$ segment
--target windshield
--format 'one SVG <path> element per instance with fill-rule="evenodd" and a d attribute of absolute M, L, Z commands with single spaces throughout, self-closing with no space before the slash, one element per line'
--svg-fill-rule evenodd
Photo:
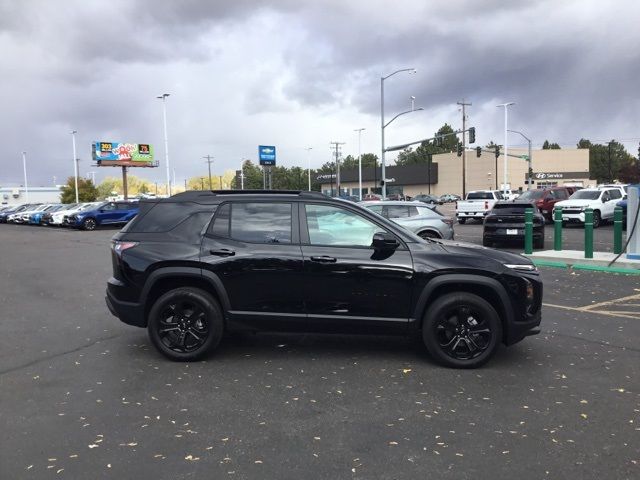
<path fill-rule="evenodd" d="M 530 200 L 535 200 L 543 198 L 544 194 L 544 190 L 531 190 L 523 193 L 517 198 L 521 199 Z"/>
<path fill-rule="evenodd" d="M 521 203 L 513 204 L 510 203 L 506 204 L 495 204 L 492 210 L 492 213 L 500 215 L 524 215 L 526 209 L 533 209 L 533 205 L 529 203 Z"/>
<path fill-rule="evenodd" d="M 590 200 L 595 200 L 599 198 L 601 194 L 601 191 L 593 190 L 579 190 L 573 194 L 568 198 L 571 200 L 581 199 Z"/>

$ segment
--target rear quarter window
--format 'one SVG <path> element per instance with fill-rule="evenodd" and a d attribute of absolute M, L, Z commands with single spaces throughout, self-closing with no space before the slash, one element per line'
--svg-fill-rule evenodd
<path fill-rule="evenodd" d="M 140 203 L 141 211 L 137 216 L 130 224 L 128 231 L 132 233 L 150 233 L 173 232 L 173 236 L 183 237 L 188 236 L 194 232 L 199 236 L 206 223 L 208 222 L 215 210 L 216 205 L 201 205 L 190 202 L 169 203 L 161 202 L 151 204 L 145 203 Z"/>

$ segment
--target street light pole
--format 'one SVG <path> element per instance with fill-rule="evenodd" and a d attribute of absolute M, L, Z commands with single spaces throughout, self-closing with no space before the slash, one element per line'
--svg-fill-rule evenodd
<path fill-rule="evenodd" d="M 531 190 L 532 175 L 531 177 L 532 169 L 532 144 L 531 140 L 522 133 L 523 132 L 512 130 L 508 130 L 509 132 L 516 133 L 522 136 L 528 143 L 528 170 L 527 177 L 528 179 L 527 190 Z"/>
<path fill-rule="evenodd" d="M 508 177 L 508 141 L 507 137 L 508 133 L 508 107 L 515 104 L 515 102 L 509 102 L 497 105 L 497 107 L 504 107 L 504 156 L 503 191 L 506 197 Z"/>
<path fill-rule="evenodd" d="M 78 180 L 78 167 L 77 160 L 76 147 L 75 134 L 77 133 L 76 129 L 71 131 L 72 139 L 73 153 L 74 169 L 75 191 L 75 201 L 77 205 L 79 203 Z"/>
<path fill-rule="evenodd" d="M 25 197 L 27 204 L 29 200 L 28 187 L 27 177 L 26 158 L 26 151 L 22 152 L 23 163 L 24 177 Z"/>
<path fill-rule="evenodd" d="M 401 72 L 405 72 L 416 73 L 416 69 L 412 68 L 406 68 L 397 70 L 390 74 L 386 76 L 382 76 L 380 80 L 381 90 L 381 169 L 382 195 L 383 201 L 386 197 L 385 156 L 385 143 L 384 130 L 386 126 L 384 119 L 384 81 L 394 75 Z"/>
<path fill-rule="evenodd" d="M 358 132 L 358 149 L 359 155 L 358 153 L 359 179 L 359 200 L 362 201 L 362 171 L 361 148 L 361 137 L 362 131 L 366 130 L 366 128 L 361 128 L 353 130 L 357 132 Z"/>
<path fill-rule="evenodd" d="M 166 98 L 171 95 L 167 93 L 155 97 L 162 100 L 163 108 L 163 117 L 164 133 L 165 155 L 166 170 L 167 182 L 167 190 L 168 196 L 171 196 L 171 180 L 169 160 L 168 142 L 167 125 L 166 102 Z"/>
<path fill-rule="evenodd" d="M 310 166 L 310 152 L 312 149 L 312 147 L 308 147 L 306 148 L 307 152 L 308 170 L 308 191 L 311 191 L 311 185 Z"/>

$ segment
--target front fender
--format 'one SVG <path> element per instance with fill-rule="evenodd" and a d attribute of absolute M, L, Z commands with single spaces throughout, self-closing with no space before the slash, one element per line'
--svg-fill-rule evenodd
<path fill-rule="evenodd" d="M 480 286 L 492 289 L 500 299 L 502 305 L 498 306 L 494 305 L 503 320 L 505 327 L 513 320 L 513 313 L 512 302 L 503 285 L 496 279 L 479 275 L 467 274 L 445 274 L 434 277 L 426 284 L 419 296 L 414 311 L 413 319 L 418 329 L 421 324 L 421 320 L 435 291 L 439 288 L 444 286 L 463 285 Z"/>

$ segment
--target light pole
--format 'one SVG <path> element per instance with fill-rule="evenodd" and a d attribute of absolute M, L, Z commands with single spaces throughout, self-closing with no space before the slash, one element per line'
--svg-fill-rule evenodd
<path fill-rule="evenodd" d="M 27 204 L 29 200 L 28 187 L 27 179 L 26 158 L 26 153 L 24 150 L 22 153 L 23 163 L 24 177 L 25 197 Z"/>
<path fill-rule="evenodd" d="M 503 192 L 506 196 L 508 177 L 508 138 L 507 140 L 508 132 L 507 128 L 508 124 L 508 107 L 515 104 L 515 102 L 509 102 L 497 105 L 497 107 L 504 107 L 504 165 Z"/>
<path fill-rule="evenodd" d="M 410 98 L 411 102 L 411 109 L 413 112 L 415 105 L 415 96 L 411 96 Z"/>
<path fill-rule="evenodd" d="M 76 146 L 75 135 L 77 133 L 76 129 L 71 131 L 72 139 L 73 155 L 74 169 L 75 191 L 75 201 L 77 205 L 79 203 L 78 180 L 78 167 L 76 150 Z"/>
<path fill-rule="evenodd" d="M 532 144 L 531 140 L 522 133 L 523 132 L 512 130 L 508 130 L 509 132 L 516 133 L 522 136 L 528 143 L 528 155 L 527 159 L 528 163 L 528 171 L 527 175 L 528 181 L 527 186 L 527 190 L 531 190 L 532 175 L 531 177 L 532 171 Z"/>
<path fill-rule="evenodd" d="M 169 160 L 168 144 L 167 125 L 166 102 L 166 98 L 171 95 L 167 93 L 155 97 L 162 100 L 163 108 L 163 117 L 164 133 L 165 155 L 166 168 L 167 186 L 167 190 L 168 196 L 171 196 L 171 180 Z"/>
<path fill-rule="evenodd" d="M 312 147 L 307 147 L 306 149 L 307 153 L 308 167 L 308 191 L 311 191 L 311 185 L 310 166 L 310 152 L 312 149 Z"/>
<path fill-rule="evenodd" d="M 384 200 L 386 197 L 386 188 L 385 165 L 385 146 L 384 131 L 385 127 L 399 115 L 386 124 L 384 120 L 384 81 L 397 73 L 404 72 L 416 73 L 416 69 L 412 68 L 406 68 L 397 70 L 386 76 L 382 76 L 380 80 L 381 90 L 381 168 L 382 196 Z M 402 113 L 408 113 L 407 111 Z"/>
<path fill-rule="evenodd" d="M 361 137 L 362 131 L 366 130 L 366 128 L 361 128 L 353 130 L 357 132 L 358 132 L 358 152 L 359 180 L 359 200 L 362 201 L 362 172 L 361 149 Z"/>
<path fill-rule="evenodd" d="M 244 175 L 243 171 L 244 163 L 244 159 L 241 164 L 240 174 L 241 184 L 241 190 L 244 190 Z"/>

